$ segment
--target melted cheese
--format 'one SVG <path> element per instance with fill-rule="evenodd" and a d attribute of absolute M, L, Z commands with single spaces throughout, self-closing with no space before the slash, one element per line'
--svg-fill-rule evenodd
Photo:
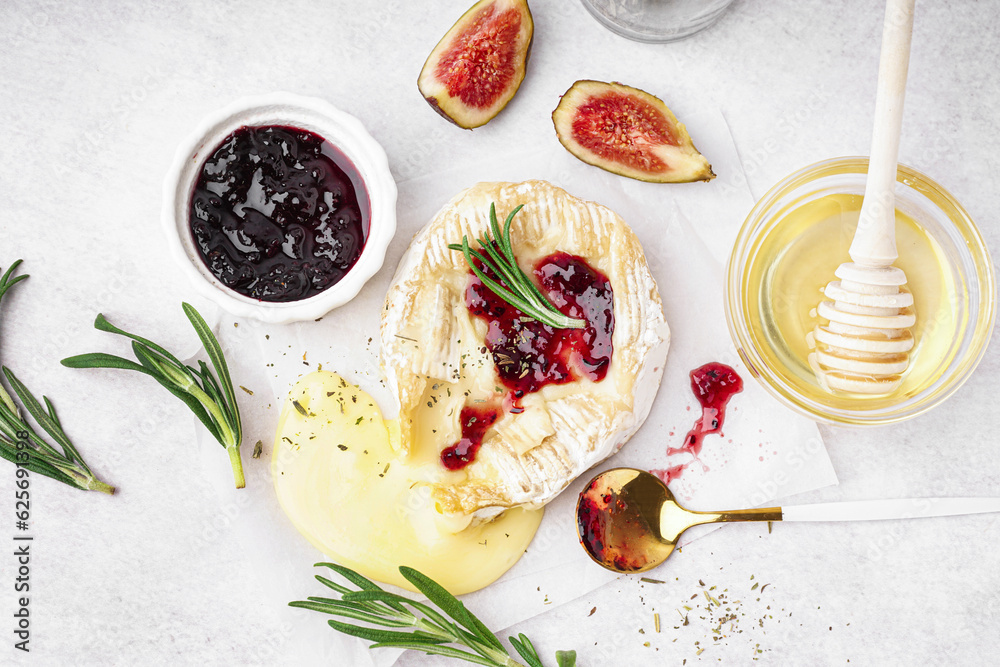
<path fill-rule="evenodd" d="M 440 451 L 429 438 L 415 437 L 407 453 L 400 446 L 398 421 L 384 420 L 376 403 L 369 395 L 332 372 L 317 371 L 301 379 L 291 391 L 280 418 L 272 462 L 272 469 L 278 501 L 295 526 L 310 542 L 334 560 L 373 579 L 414 590 L 398 571 L 400 565 L 410 566 L 430 576 L 454 594 L 475 591 L 495 581 L 519 559 L 530 542 L 541 520 L 542 510 L 511 509 L 486 523 L 473 523 L 470 516 L 444 515 L 431 497 L 431 485 L 465 474 L 447 471 L 439 462 Z M 434 430 L 442 424 L 420 424 L 416 431 Z"/>

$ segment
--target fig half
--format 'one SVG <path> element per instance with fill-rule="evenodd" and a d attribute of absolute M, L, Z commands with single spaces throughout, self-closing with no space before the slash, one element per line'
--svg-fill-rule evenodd
<path fill-rule="evenodd" d="M 694 146 L 685 127 L 660 99 L 642 90 L 617 83 L 582 80 L 575 82 L 562 97 L 552 116 L 558 138 L 567 150 L 582 161 L 620 175 L 649 182 L 673 182 L 708 181 L 715 177 L 708 161 Z"/>
<path fill-rule="evenodd" d="M 526 0 L 480 0 L 457 21 L 431 52 L 418 78 L 418 88 L 426 100 L 437 112 L 460 127 L 471 129 L 485 124 L 499 113 L 516 93 L 523 79 L 533 35 L 533 20 Z"/>

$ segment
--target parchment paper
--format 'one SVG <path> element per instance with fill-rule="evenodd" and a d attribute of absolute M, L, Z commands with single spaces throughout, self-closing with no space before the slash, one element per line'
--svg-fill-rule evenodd
<path fill-rule="evenodd" d="M 615 176 L 577 161 L 555 142 L 537 150 L 490 157 L 399 183 L 398 230 L 383 268 L 354 301 L 315 322 L 277 326 L 219 316 L 218 327 L 235 382 L 250 391 L 239 391 L 245 426 L 243 453 L 248 488 L 235 492 L 224 451 L 197 425 L 202 464 L 215 471 L 222 515 L 228 518 L 216 539 L 239 539 L 254 559 L 254 572 L 245 573 L 249 584 L 259 587 L 267 604 L 283 606 L 290 600 L 325 594 L 313 577 L 312 563 L 327 559 L 294 530 L 276 502 L 269 471 L 276 422 L 285 396 L 298 377 L 318 368 L 337 371 L 376 397 L 389 417 L 394 403 L 378 380 L 378 316 L 394 270 L 410 239 L 453 195 L 479 181 L 545 179 L 579 197 L 608 205 L 637 231 L 661 293 L 673 337 L 663 381 L 647 423 L 619 453 L 583 477 L 609 467 L 664 468 L 687 460 L 681 454 L 668 461 L 667 446 L 678 447 L 697 416 L 697 404 L 689 386 L 688 371 L 712 360 L 733 365 L 745 380 L 745 390 L 732 399 L 723 435 L 708 436 L 700 457 L 671 488 L 692 509 L 722 509 L 768 504 L 777 499 L 836 483 L 836 478 L 815 424 L 780 405 L 760 388 L 739 361 L 726 328 L 723 307 L 723 270 L 733 239 L 753 203 L 726 122 L 717 110 L 677 109 L 702 152 L 709 158 L 718 177 L 713 182 L 669 185 L 642 183 Z M 590 562 L 577 542 L 573 513 L 576 496 L 587 480 L 579 479 L 549 505 L 539 531 L 524 557 L 497 583 L 463 599 L 493 629 L 505 628 L 590 592 L 616 577 Z M 318 613 L 290 609 L 272 641 L 281 647 L 276 653 L 290 664 L 390 665 L 399 653 L 367 650 L 366 643 L 333 632 Z M 256 461 L 251 456 L 256 440 L 263 440 L 263 455 Z"/>

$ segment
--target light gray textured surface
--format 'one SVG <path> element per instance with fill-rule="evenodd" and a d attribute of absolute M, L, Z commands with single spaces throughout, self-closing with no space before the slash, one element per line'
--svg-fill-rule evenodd
<path fill-rule="evenodd" d="M 32 654 L 12 650 L 12 558 L 0 559 L 0 661 L 42 664 L 279 664 L 292 632 L 286 610 L 263 607 L 248 559 L 227 536 L 227 511 L 185 441 L 191 425 L 177 402 L 157 391 L 137 391 L 131 377 L 63 370 L 57 359 L 84 351 L 114 349 L 115 342 L 89 327 L 95 311 L 114 312 L 125 327 L 139 324 L 172 347 L 192 346 L 177 303 L 191 293 L 159 246 L 160 182 L 177 143 L 204 114 L 241 95 L 281 89 L 322 97 L 360 118 L 385 148 L 398 181 L 447 164 L 555 141 L 548 115 L 562 92 L 577 78 L 619 80 L 671 99 L 718 106 L 726 116 L 755 196 L 788 173 L 815 160 L 868 151 L 881 9 L 878 2 L 737 1 L 716 27 L 681 43 L 656 46 L 628 42 L 605 30 L 574 0 L 533 0 L 537 34 L 526 81 L 509 108 L 486 127 L 467 133 L 449 125 L 428 109 L 413 85 L 423 59 L 467 3 L 379 2 L 58 3 L 13 1 L 0 6 L 0 116 L 5 122 L 0 178 L 0 265 L 22 256 L 32 278 L 5 300 L 0 355 L 32 387 L 51 394 L 89 462 L 122 490 L 112 499 L 41 481 L 33 485 Z M 767 664 L 993 664 L 1000 645 L 1000 556 L 995 548 L 998 516 L 982 516 L 901 524 L 777 525 L 773 534 L 749 525 L 719 530 L 672 559 L 662 585 L 623 580 L 519 626 L 547 657 L 558 648 L 578 648 L 581 664 L 744 663 L 756 658 Z M 1000 105 L 1000 10 L 988 2 L 918 2 L 900 160 L 940 181 L 963 203 L 996 249 L 996 107 Z M 996 448 L 999 354 L 995 345 L 966 386 L 943 407 L 905 424 L 868 431 L 823 428 L 841 484 L 804 500 L 947 495 L 1000 495 L 1000 454 Z M 737 618 L 715 642 L 699 580 L 726 593 Z M 0 470 L 0 542 L 12 537 L 13 476 Z M 417 655 L 402 658 L 405 665 L 436 664 Z M 692 607 L 687 626 L 677 626 L 684 604 Z M 653 631 L 653 612 L 661 614 L 661 633 Z"/>

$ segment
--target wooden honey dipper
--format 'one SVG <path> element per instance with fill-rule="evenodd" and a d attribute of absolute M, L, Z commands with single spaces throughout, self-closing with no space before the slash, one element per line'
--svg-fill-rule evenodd
<path fill-rule="evenodd" d="M 818 305 L 817 314 L 829 323 L 817 325 L 813 333 L 815 349 L 809 356 L 810 363 L 824 387 L 830 390 L 876 395 L 890 394 L 900 386 L 914 342 L 910 329 L 915 323 L 912 294 L 903 287 L 907 281 L 904 271 L 892 265 L 898 256 L 895 235 L 895 189 L 899 141 L 913 21 L 914 0 L 888 0 L 882 42 L 871 153 L 865 193 L 857 228 L 849 252 L 852 262 L 841 264 L 834 274 L 840 279 L 831 281 L 823 291 L 827 299 Z"/>

